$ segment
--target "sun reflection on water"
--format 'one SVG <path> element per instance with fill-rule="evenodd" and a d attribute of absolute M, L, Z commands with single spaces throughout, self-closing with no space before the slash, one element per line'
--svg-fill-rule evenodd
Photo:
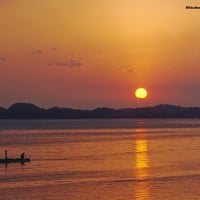
<path fill-rule="evenodd" d="M 134 175 L 138 181 L 135 188 L 134 189 L 135 196 L 135 200 L 148 200 L 150 199 L 149 190 L 149 186 L 148 182 L 149 170 L 148 172 L 149 167 L 148 148 L 148 143 L 146 139 L 146 130 L 144 129 L 137 129 L 136 132 L 135 154 L 135 165 L 134 170 L 135 168 Z"/>
<path fill-rule="evenodd" d="M 144 172 L 148 166 L 148 162 L 147 149 L 147 141 L 143 139 L 142 140 L 138 139 L 140 140 L 136 140 L 136 168 L 138 172 L 142 172 L 137 174 L 138 177 L 145 177 L 146 175 L 145 176 Z"/>

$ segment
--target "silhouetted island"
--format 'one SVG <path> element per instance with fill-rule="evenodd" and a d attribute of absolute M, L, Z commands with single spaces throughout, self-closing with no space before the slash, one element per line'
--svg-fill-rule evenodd
<path fill-rule="evenodd" d="M 81 119 L 104 118 L 200 118 L 200 107 L 184 107 L 173 105 L 163 104 L 152 107 L 131 108 L 117 109 L 103 107 L 101 108 L 97 108 L 93 110 L 83 110 L 79 109 L 65 108 L 53 107 L 48 109 L 40 108 L 33 104 L 29 103 L 16 103 L 7 109 L 0 107 L 0 119 Z"/>

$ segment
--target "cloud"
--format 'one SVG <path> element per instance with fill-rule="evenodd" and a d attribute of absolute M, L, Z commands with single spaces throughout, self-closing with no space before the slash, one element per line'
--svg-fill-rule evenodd
<path fill-rule="evenodd" d="M 135 71 L 131 68 L 127 68 L 126 71 L 127 72 L 133 72 Z"/>
<path fill-rule="evenodd" d="M 32 51 L 32 54 L 42 54 L 43 53 L 42 50 L 36 50 Z"/>
<path fill-rule="evenodd" d="M 0 57 L 0 62 L 5 62 L 6 60 L 6 58 L 4 57 Z"/>
<path fill-rule="evenodd" d="M 122 71 L 125 72 L 129 72 L 130 73 L 135 72 L 135 69 L 134 69 L 130 67 L 129 67 L 122 68 Z"/>
<path fill-rule="evenodd" d="M 79 67 L 83 66 L 83 64 L 80 60 L 76 59 L 71 59 L 65 62 L 60 61 L 58 62 L 49 63 L 48 65 L 51 66 L 60 66 L 63 67 L 61 66 L 66 67 L 71 67 L 69 68 Z"/>

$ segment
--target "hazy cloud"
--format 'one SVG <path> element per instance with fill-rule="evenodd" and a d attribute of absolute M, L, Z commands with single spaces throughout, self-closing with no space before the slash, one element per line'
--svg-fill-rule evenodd
<path fill-rule="evenodd" d="M 42 54 L 42 50 L 35 50 L 31 52 L 33 53 L 31 54 Z"/>
<path fill-rule="evenodd" d="M 136 71 L 132 68 L 130 67 L 126 67 L 121 70 L 124 72 L 130 72 L 131 73 Z"/>
<path fill-rule="evenodd" d="M 73 68 L 74 67 L 79 67 L 83 66 L 83 63 L 79 60 L 75 59 L 71 59 L 68 61 L 64 62 L 62 61 L 50 63 L 47 65 L 52 66 L 61 66 Z"/>
<path fill-rule="evenodd" d="M 133 72 L 135 71 L 131 68 L 127 68 L 126 71 L 129 72 Z"/>
<path fill-rule="evenodd" d="M 6 58 L 4 57 L 0 57 L 0 62 L 5 62 L 6 60 Z"/>

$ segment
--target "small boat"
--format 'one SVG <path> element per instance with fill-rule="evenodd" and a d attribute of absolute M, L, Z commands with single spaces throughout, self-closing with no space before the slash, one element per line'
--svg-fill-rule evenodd
<path fill-rule="evenodd" d="M 0 159 L 0 164 L 6 163 L 4 164 L 11 163 L 21 163 L 30 162 L 30 158 L 22 158 L 24 159 L 18 158 L 9 158 L 5 159 Z"/>

